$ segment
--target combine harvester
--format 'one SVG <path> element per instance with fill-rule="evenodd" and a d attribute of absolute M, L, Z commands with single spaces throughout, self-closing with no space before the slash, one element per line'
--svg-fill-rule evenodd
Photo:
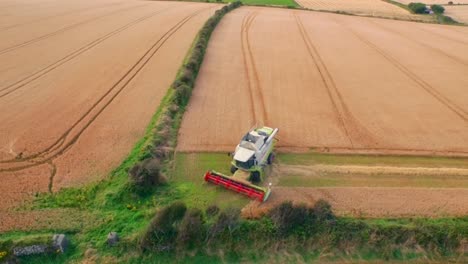
<path fill-rule="evenodd" d="M 273 149 L 276 142 L 275 135 L 279 132 L 278 128 L 260 127 L 250 131 L 242 138 L 240 143 L 236 147 L 231 164 L 231 170 L 232 176 L 228 176 L 213 170 L 208 171 L 204 177 L 205 181 L 215 184 L 248 196 L 262 202 L 267 200 L 271 191 L 271 182 L 268 188 L 264 188 L 257 185 L 265 178 L 265 166 L 272 164 L 274 157 Z"/>

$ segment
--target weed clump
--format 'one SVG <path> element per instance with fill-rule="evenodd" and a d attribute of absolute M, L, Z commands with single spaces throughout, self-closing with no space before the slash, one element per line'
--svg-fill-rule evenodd
<path fill-rule="evenodd" d="M 129 172 L 130 178 L 130 185 L 133 190 L 137 193 L 143 195 L 149 193 L 154 187 L 166 184 L 167 180 L 165 176 L 161 172 L 161 167 L 159 161 L 156 159 L 145 159 L 132 167 Z"/>
<path fill-rule="evenodd" d="M 185 204 L 181 202 L 176 202 L 164 208 L 152 219 L 150 224 L 139 243 L 140 249 L 144 251 L 154 251 L 158 252 L 169 251 L 173 249 L 175 244 L 175 239 L 177 236 L 177 225 L 184 216 L 186 212 L 187 208 Z"/>
<path fill-rule="evenodd" d="M 185 215 L 180 224 L 178 232 L 177 239 L 176 238 L 178 248 L 182 249 L 189 248 L 194 248 L 199 243 L 203 241 L 205 230 L 204 221 L 204 217 L 203 212 L 199 209 L 194 208 L 189 210 Z"/>

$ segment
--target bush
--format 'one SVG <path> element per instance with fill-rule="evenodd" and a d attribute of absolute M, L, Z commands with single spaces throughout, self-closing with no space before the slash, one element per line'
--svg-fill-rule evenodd
<path fill-rule="evenodd" d="M 436 14 L 440 14 L 444 13 L 445 9 L 443 6 L 434 4 L 435 5 L 431 5 L 431 10 Z"/>
<path fill-rule="evenodd" d="M 315 204 L 313 208 L 312 209 L 312 213 L 314 217 L 316 222 L 323 223 L 327 223 L 336 221 L 336 217 L 332 211 L 331 206 L 328 202 L 322 199 L 319 199 Z"/>
<path fill-rule="evenodd" d="M 146 250 L 159 252 L 164 251 L 170 251 L 174 246 L 174 242 L 177 235 L 177 224 L 184 216 L 186 212 L 187 208 L 185 204 L 181 202 L 174 202 L 174 203 L 164 208 L 159 212 L 156 215 L 152 220 L 147 230 L 140 241 L 140 249 L 144 251 Z"/>
<path fill-rule="evenodd" d="M 423 3 L 413 3 L 413 2 L 409 4 L 408 7 L 413 13 L 420 14 L 425 14 L 427 9 L 425 4 Z"/>
<path fill-rule="evenodd" d="M 220 210 L 218 206 L 214 205 L 209 205 L 211 206 L 207 207 L 206 212 L 207 216 L 211 217 L 216 216 L 219 212 Z"/>
<path fill-rule="evenodd" d="M 166 183 L 167 179 L 161 174 L 161 167 L 159 161 L 156 159 L 149 158 L 142 161 L 138 163 L 131 168 L 129 172 L 129 182 L 132 188 L 137 194 L 144 195 L 148 193 L 156 186 L 162 185 Z"/>
<path fill-rule="evenodd" d="M 200 209 L 192 209 L 186 213 L 181 223 L 178 231 L 177 242 L 179 249 L 192 248 L 203 240 L 205 231 L 203 214 Z"/>
<path fill-rule="evenodd" d="M 228 232 L 230 235 L 239 225 L 240 210 L 232 208 L 228 208 L 224 210 L 219 214 L 219 215 L 216 222 L 212 225 L 209 231 L 209 237 L 215 237 L 223 233 Z"/>
<path fill-rule="evenodd" d="M 269 212 L 269 216 L 275 225 L 280 236 L 286 236 L 293 232 L 293 231 L 305 226 L 306 222 L 311 220 L 309 209 L 304 205 L 293 205 L 291 201 L 286 201 L 275 207 Z"/>
<path fill-rule="evenodd" d="M 191 93 L 191 87 L 187 85 L 183 84 L 176 88 L 176 102 L 179 106 L 183 106 L 187 104 L 189 100 Z"/>

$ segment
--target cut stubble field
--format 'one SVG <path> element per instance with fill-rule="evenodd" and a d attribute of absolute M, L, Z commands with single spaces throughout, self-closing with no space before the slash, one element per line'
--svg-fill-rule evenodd
<path fill-rule="evenodd" d="M 146 127 L 174 78 L 199 29 L 220 5 L 197 3 L 141 1 L 39 1 L 35 4 L 26 2 L 1 2 L 2 12 L 7 12 L 10 17 L 0 21 L 0 100 L 0 175 L 2 180 L 0 205 L 1 225 L 17 224 L 21 217 L 7 217 L 7 211 L 37 193 L 57 190 L 62 187 L 75 186 L 100 179 L 120 164 L 133 146 L 142 136 Z"/>

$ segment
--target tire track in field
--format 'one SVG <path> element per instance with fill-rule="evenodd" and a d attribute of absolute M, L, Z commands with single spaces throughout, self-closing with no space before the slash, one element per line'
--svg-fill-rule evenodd
<path fill-rule="evenodd" d="M 433 31 L 426 29 L 423 28 L 418 26 L 413 26 L 413 28 L 416 28 L 420 30 L 421 31 L 423 31 L 432 35 L 436 35 L 444 39 L 450 40 L 451 41 L 456 42 L 463 45 L 468 45 L 468 42 L 467 42 L 457 39 L 449 37 L 448 37 L 445 35 L 438 33 L 434 30 Z M 449 26 L 445 27 L 448 28 Z M 457 30 L 456 32 L 458 32 Z"/>
<path fill-rule="evenodd" d="M 431 85 L 418 76 L 392 56 L 380 48 L 375 44 L 368 40 L 346 25 L 338 21 L 335 20 L 333 21 L 346 29 L 361 41 L 371 48 L 373 49 L 383 57 L 402 73 L 404 74 L 425 91 L 435 99 L 465 121 L 466 123 L 468 120 L 468 112 L 446 97 L 435 88 Z"/>
<path fill-rule="evenodd" d="M 438 48 L 433 47 L 429 45 L 422 41 L 418 41 L 417 39 L 407 37 L 406 35 L 396 30 L 395 30 L 369 19 L 368 21 L 372 24 L 376 25 L 375 26 L 380 28 L 395 35 L 398 35 L 403 38 L 407 40 L 408 40 L 428 49 L 429 49 L 438 54 L 449 58 L 456 62 L 465 66 L 468 66 L 468 63 L 464 61 L 459 58 L 449 54 Z"/>
<path fill-rule="evenodd" d="M 293 12 L 294 18 L 309 55 L 313 62 L 317 70 L 326 89 L 329 98 L 332 104 L 335 113 L 338 118 L 340 125 L 353 149 L 356 143 L 373 146 L 378 144 L 378 142 L 369 130 L 359 123 L 359 122 L 354 116 L 345 102 L 341 93 L 335 83 L 334 80 L 316 48 L 308 35 L 300 17 L 297 13 Z"/>
<path fill-rule="evenodd" d="M 62 65 L 75 58 L 96 46 L 115 35 L 116 35 L 142 22 L 155 16 L 155 15 L 176 7 L 167 7 L 167 8 L 153 12 L 137 19 L 119 28 L 108 33 L 70 53 L 53 63 L 13 83 L 4 87 L 0 88 L 0 98 L 4 97 L 10 94 L 34 81 L 44 76 Z"/>
<path fill-rule="evenodd" d="M 103 5 L 88 7 L 77 9 L 71 10 L 57 14 L 36 19 L 16 24 L 3 27 L 0 28 L 0 31 L 6 31 L 6 30 L 20 26 L 26 25 L 54 18 L 71 14 L 84 12 L 90 10 L 98 9 L 117 5 L 121 5 L 124 3 L 122 2 L 120 3 L 112 3 Z M 20 6 L 25 6 L 23 5 L 17 5 Z M 39 3 L 34 3 L 37 4 Z"/>
<path fill-rule="evenodd" d="M 250 28 L 254 20 L 258 14 L 258 12 L 252 12 L 247 14 L 244 18 L 242 22 L 241 29 L 241 46 L 244 64 L 245 74 L 246 74 L 249 93 L 250 105 L 251 110 L 253 115 L 254 125 L 268 125 L 268 115 L 265 106 L 263 91 L 256 66 L 255 60 L 251 48 L 249 33 Z"/>
<path fill-rule="evenodd" d="M 81 135 L 99 116 L 113 101 L 128 85 L 135 77 L 146 65 L 167 40 L 192 18 L 202 12 L 216 7 L 206 7 L 195 11 L 178 22 L 160 37 L 117 82 L 102 96 L 70 127 L 50 146 L 39 152 L 26 156 L 0 161 L 0 172 L 8 172 L 17 171 L 33 167 L 50 162 L 57 157 L 61 155 L 73 146 Z M 76 133 L 67 141 L 68 138 L 76 127 L 77 129 Z M 104 103 L 99 107 L 100 102 Z M 77 125 L 82 125 L 81 129 Z M 91 112 L 96 109 L 95 113 Z M 111 94 L 115 89 L 115 93 Z"/>
<path fill-rule="evenodd" d="M 119 13 L 127 11 L 133 9 L 139 8 L 148 5 L 146 4 L 142 4 L 142 5 L 127 7 L 110 12 L 103 15 L 99 15 L 71 25 L 60 29 L 55 31 L 32 39 L 19 44 L 14 45 L 4 49 L 0 50 L 0 55 L 16 50 L 23 47 L 28 46 L 37 42 L 51 37 L 67 31 L 83 25 L 103 18 L 109 16 Z"/>

